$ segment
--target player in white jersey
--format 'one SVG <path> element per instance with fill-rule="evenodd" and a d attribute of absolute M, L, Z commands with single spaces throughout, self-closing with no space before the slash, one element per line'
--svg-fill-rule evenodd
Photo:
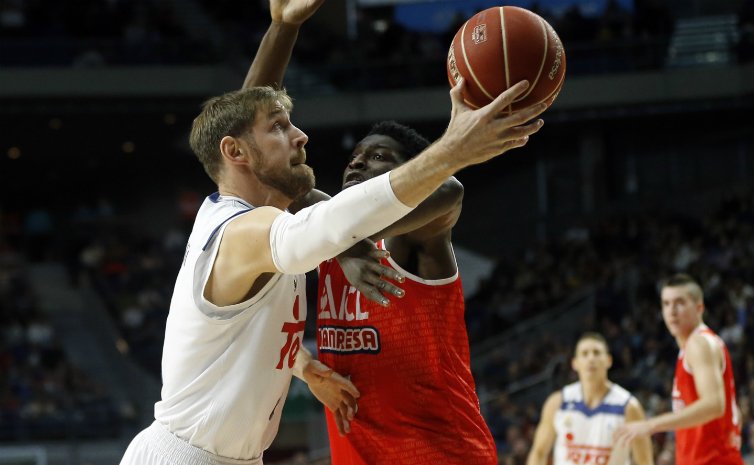
<path fill-rule="evenodd" d="M 628 452 L 614 446 L 614 431 L 627 421 L 636 421 L 644 418 L 644 413 L 639 401 L 623 388 L 609 381 L 607 373 L 613 362 L 603 335 L 590 332 L 581 336 L 577 343 L 571 367 L 577 372 L 579 380 L 550 395 L 544 405 L 540 421 L 537 427 L 532 448 L 527 459 L 527 465 L 545 465 L 553 451 L 553 465 L 629 465 Z M 633 463 L 639 465 L 653 465 L 652 447 L 649 438 L 645 437 L 630 444 Z"/>
<path fill-rule="evenodd" d="M 528 82 L 517 83 L 484 108 L 473 110 L 462 101 L 463 79 L 451 91 L 451 118 L 444 136 L 407 163 L 293 215 L 286 211 L 290 204 L 314 188 L 314 172 L 305 164 L 307 136 L 290 121 L 292 101 L 285 91 L 266 87 L 248 87 L 256 75 L 253 64 L 243 89 L 209 99 L 192 125 L 190 145 L 219 191 L 206 199 L 198 214 L 175 287 L 165 336 L 162 400 L 155 405 L 155 422 L 135 437 L 123 457 L 121 465 L 174 465 L 262 464 L 262 455 L 275 435 L 292 373 L 305 380 L 316 397 L 333 412 L 340 432 L 348 433 L 359 393 L 351 383 L 320 364 L 300 344 L 306 312 L 304 273 L 402 218 L 460 169 L 489 160 L 525 143 L 544 123 L 536 118 L 546 107 L 545 103 L 506 116 L 503 110 L 528 89 Z M 267 34 L 290 34 L 319 7 L 323 0 L 271 0 L 272 27 Z"/>

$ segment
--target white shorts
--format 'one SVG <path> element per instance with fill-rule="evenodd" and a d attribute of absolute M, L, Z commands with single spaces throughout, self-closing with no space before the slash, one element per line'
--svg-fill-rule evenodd
<path fill-rule="evenodd" d="M 173 434 L 163 425 L 155 421 L 148 427 L 135 436 L 128 447 L 119 465 L 262 465 L 262 458 L 251 460 L 240 460 L 219 456 L 193 446 Z"/>

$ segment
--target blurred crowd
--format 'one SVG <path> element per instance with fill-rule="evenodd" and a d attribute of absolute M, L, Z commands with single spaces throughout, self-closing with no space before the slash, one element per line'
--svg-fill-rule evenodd
<path fill-rule="evenodd" d="M 186 0 L 179 2 L 168 0 L 99 0 L 47 2 L 40 0 L 0 0 L 0 36 L 5 42 L 0 64 L 32 66 L 91 66 L 229 62 L 244 72 L 269 22 L 267 0 L 236 2 L 225 0 Z M 352 25 L 327 22 L 307 24 L 294 57 L 292 80 L 303 79 L 331 89 L 399 88 L 445 84 L 444 64 L 449 44 L 468 14 L 459 10 L 444 32 L 428 32 L 405 26 L 397 20 L 394 6 L 358 7 Z M 558 32 L 568 51 L 569 74 L 598 73 L 655 69 L 663 66 L 676 19 L 666 1 L 637 0 L 630 10 L 617 0 L 606 0 L 601 11 L 587 11 L 575 0 L 570 8 L 551 12 L 546 2 L 532 2 L 529 8 L 544 17 Z M 754 25 L 752 0 L 744 0 L 739 8 L 728 12 L 739 17 L 739 38 L 732 44 L 740 61 L 750 61 L 754 56 Z M 297 74 L 297 65 L 307 69 Z"/>
<path fill-rule="evenodd" d="M 179 20 L 174 7 L 175 2 L 167 0 L 70 0 L 51 2 L 40 0 L 0 0 L 0 38 L 4 43 L 4 49 L 0 57 L 0 63 L 6 65 L 33 66 L 59 66 L 90 67 L 112 65 L 147 64 L 166 64 L 204 62 L 208 60 L 208 47 L 200 43 L 194 43 Z"/>
<path fill-rule="evenodd" d="M 57 332 L 46 314 L 40 311 L 28 274 L 28 256 L 10 243 L 0 233 L 0 441 L 22 441 L 46 439 L 70 439 L 114 437 L 119 433 L 120 416 L 113 400 L 104 386 L 98 384 L 71 362 L 63 349 Z"/>

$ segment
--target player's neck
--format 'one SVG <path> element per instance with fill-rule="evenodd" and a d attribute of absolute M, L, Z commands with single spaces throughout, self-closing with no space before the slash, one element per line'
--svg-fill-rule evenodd
<path fill-rule="evenodd" d="M 704 323 L 700 321 L 698 325 L 693 328 L 692 330 L 682 334 L 680 332 L 675 338 L 678 345 L 679 349 L 683 349 L 685 346 L 688 340 L 699 328 L 702 324 Z"/>
<path fill-rule="evenodd" d="M 274 189 L 271 189 L 255 180 L 243 182 L 237 182 L 237 180 L 231 177 L 226 179 L 218 185 L 218 190 L 221 195 L 240 198 L 252 205 L 256 207 L 267 206 L 272 206 L 283 210 L 287 209 L 291 202 L 291 199 L 285 196 L 280 192 Z"/>
<path fill-rule="evenodd" d="M 581 382 L 584 399 L 584 403 L 591 408 L 593 408 L 600 404 L 610 389 L 611 385 L 609 380 L 602 378 L 601 379 L 589 380 L 584 380 Z"/>

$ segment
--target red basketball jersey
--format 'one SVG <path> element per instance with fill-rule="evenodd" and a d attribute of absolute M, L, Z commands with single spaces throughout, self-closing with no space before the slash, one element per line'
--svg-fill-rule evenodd
<path fill-rule="evenodd" d="M 391 260 L 383 262 L 399 270 L 407 279 L 401 286 L 406 292 L 402 299 L 393 298 L 391 306 L 382 307 L 365 299 L 347 282 L 337 261 L 331 260 L 320 264 L 317 318 L 319 359 L 350 379 L 360 391 L 359 408 L 348 435 L 341 437 L 328 410 L 327 417 L 333 465 L 359 464 L 450 465 L 498 464 L 495 443 L 481 414 L 471 371 L 468 339 L 464 318 L 464 304 L 460 278 L 456 276 L 445 280 L 427 281 L 407 273 Z"/>
<path fill-rule="evenodd" d="M 714 332 L 705 325 L 701 325 L 694 331 L 711 335 L 716 343 L 720 345 L 725 357 L 725 365 L 723 373 L 723 378 L 726 400 L 725 412 L 723 416 L 699 426 L 676 430 L 676 463 L 686 465 L 744 465 L 740 452 L 741 439 L 739 412 L 736 402 L 735 386 L 729 353 L 725 344 Z M 684 361 L 684 351 L 681 347 L 677 362 L 672 395 L 673 401 L 673 410 L 677 411 L 694 402 L 699 398 L 696 389 L 693 376 Z"/>

